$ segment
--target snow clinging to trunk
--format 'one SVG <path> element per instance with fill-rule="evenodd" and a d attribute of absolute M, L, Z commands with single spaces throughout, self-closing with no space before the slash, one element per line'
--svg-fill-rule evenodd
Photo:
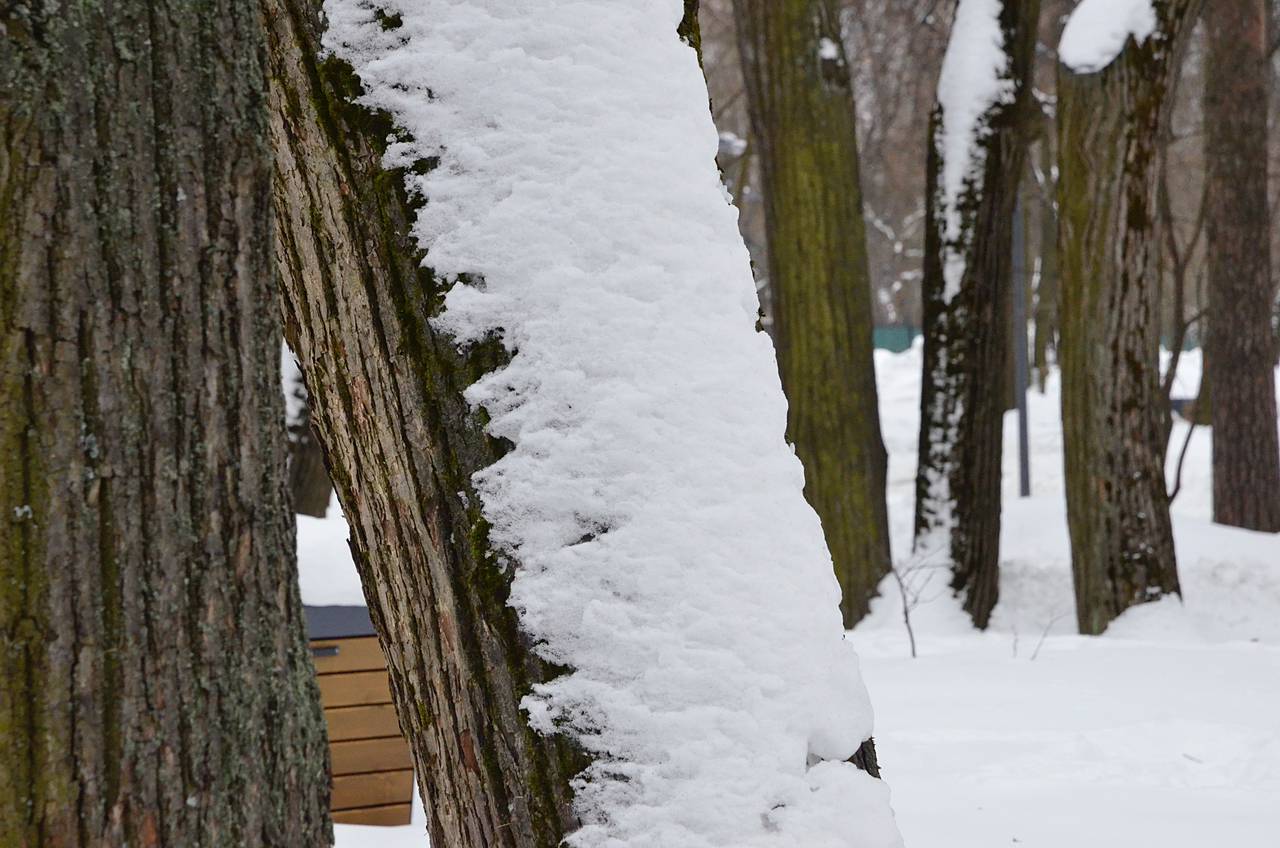
<path fill-rule="evenodd" d="M 1002 8 L 1002 0 L 959 0 L 938 83 L 938 101 L 941 123 L 938 129 L 938 151 L 942 161 L 941 184 L 938 188 L 944 248 L 944 301 L 949 302 L 958 293 L 966 266 L 965 254 L 971 235 L 965 231 L 960 207 L 967 194 L 979 192 L 985 157 L 981 142 L 989 131 L 989 112 L 998 104 L 1012 100 L 1015 94 L 1014 84 L 1008 77 L 1009 63 L 999 19 Z"/>
<path fill-rule="evenodd" d="M 524 704 L 536 729 L 570 735 L 595 758 L 574 789 L 583 828 L 568 838 L 573 846 L 716 848 L 891 848 L 900 844 L 884 785 L 846 762 L 872 730 L 872 716 L 853 651 L 842 633 L 838 589 L 818 519 L 802 497 L 803 469 L 785 441 L 786 408 L 771 344 L 755 327 L 758 305 L 748 258 L 714 165 L 718 142 L 696 56 L 676 35 L 683 0 L 395 0 L 377 6 L 360 0 L 327 0 L 327 48 L 353 65 L 365 88 L 365 104 L 390 111 L 403 132 L 386 153 L 392 167 L 439 157 L 429 173 L 405 172 L 409 190 L 424 199 L 414 230 L 431 266 L 445 277 L 469 276 L 451 289 L 439 324 L 464 344 L 496 335 L 513 355 L 509 363 L 471 386 L 468 399 L 489 412 L 489 431 L 514 448 L 475 478 L 495 546 L 516 568 L 510 601 L 541 655 L 572 670 L 533 691 Z"/>

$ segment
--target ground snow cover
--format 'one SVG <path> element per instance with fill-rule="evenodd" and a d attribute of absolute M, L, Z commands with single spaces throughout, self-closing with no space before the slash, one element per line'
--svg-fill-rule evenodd
<path fill-rule="evenodd" d="M 568 733 L 596 756 L 574 793 L 582 827 L 567 839 L 572 846 L 734 848 L 888 848 L 900 844 L 884 785 L 847 762 L 872 729 L 870 706 L 838 613 L 838 591 L 818 519 L 802 497 L 803 469 L 785 440 L 786 407 L 769 338 L 756 330 L 758 303 L 748 255 L 715 166 L 718 140 L 697 55 L 675 35 L 685 9 L 682 0 L 388 0 L 327 0 L 325 47 L 352 64 L 366 91 L 362 102 L 389 111 L 404 133 L 386 155 L 393 166 L 437 158 L 438 168 L 408 177 L 408 190 L 425 198 L 413 229 L 433 269 L 447 277 L 467 276 L 450 290 L 439 325 L 463 344 L 497 336 L 514 356 L 469 389 L 468 399 L 489 413 L 489 432 L 510 441 L 514 449 L 475 478 L 495 547 L 516 563 L 510 602 L 541 655 L 573 671 L 536 688 L 523 704 L 537 730 Z"/>
<path fill-rule="evenodd" d="M 1013 844 L 1035 848 L 1131 848 L 1135 846 L 1273 848 L 1280 829 L 1280 539 L 1210 524 L 1210 441 L 1207 429 L 1197 428 L 1188 456 L 1182 493 L 1172 508 L 1186 602 L 1171 599 L 1127 613 L 1103 638 L 1075 636 L 1062 482 L 1056 374 L 1045 393 L 1030 395 L 1033 498 L 1017 499 L 1015 418 L 1007 418 L 1002 597 L 988 634 L 973 632 L 938 577 L 924 587 L 922 603 L 912 611 L 921 658 L 910 660 L 896 585 L 888 581 L 871 617 L 852 633 L 876 713 L 877 742 L 898 822 L 908 848 L 986 848 Z M 890 511 L 898 560 L 905 563 L 910 541 L 921 362 L 918 348 L 903 354 L 876 353 L 889 469 Z M 345 526 L 335 507 L 327 520 L 298 518 L 303 599 L 310 603 L 363 603 L 345 543 Z M 338 848 L 422 848 L 425 822 L 419 805 L 414 825 L 403 828 L 336 827 Z M 1175 394 L 1194 397 L 1199 378 L 1199 355 L 1184 356 Z M 1177 423 L 1172 438 L 1180 446 L 1187 424 Z"/>

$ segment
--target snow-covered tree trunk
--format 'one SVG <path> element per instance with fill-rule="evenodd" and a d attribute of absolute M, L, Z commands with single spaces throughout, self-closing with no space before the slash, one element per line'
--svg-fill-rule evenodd
<path fill-rule="evenodd" d="M 118 0 L 112 3 L 10 4 L 0 11 L 0 331 L 0 839 L 3 846 L 209 846 L 314 846 L 329 844 L 327 749 L 295 572 L 294 525 L 287 492 L 271 231 L 263 34 L 255 3 Z"/>
<path fill-rule="evenodd" d="M 1220 0 L 1206 17 L 1207 40 L 1204 110 L 1207 199 L 1208 321 L 1206 375 L 1213 394 L 1210 411 L 1213 430 L 1213 509 L 1216 522 L 1262 531 L 1280 532 L 1280 445 L 1277 434 L 1277 408 L 1273 365 L 1276 353 L 1270 315 L 1276 291 L 1271 273 L 1267 111 L 1272 74 L 1267 22 L 1267 3 L 1262 0 Z"/>
<path fill-rule="evenodd" d="M 997 600 L 1001 502 L 1002 423 L 1010 371 L 1009 316 L 1004 307 L 1011 297 L 1012 227 L 1029 138 L 1039 117 L 1030 87 L 1039 10 L 1039 0 L 960 0 L 941 76 L 929 148 L 930 186 L 923 285 L 925 342 L 916 508 L 915 558 L 952 567 L 952 584 L 978 627 L 985 627 Z"/>
<path fill-rule="evenodd" d="M 871 290 L 866 249 L 854 105 L 841 28 L 839 4 L 828 0 L 733 0 L 751 121 L 763 172 L 773 326 L 784 389 L 789 401 L 788 435 L 806 469 L 806 496 L 820 516 L 843 592 L 842 609 L 847 628 L 864 616 L 891 562 L 885 496 L 887 461 L 880 428 L 872 349 Z"/>
<path fill-rule="evenodd" d="M 575 824 L 568 781 L 587 761 L 563 740 L 536 735 L 518 709 L 521 698 L 553 673 L 532 654 L 507 603 L 511 578 L 488 548 L 487 531 L 471 476 L 503 455 L 503 445 L 485 436 L 462 396 L 468 383 L 506 358 L 495 344 L 462 353 L 428 323 L 444 290 L 443 282 L 418 265 L 422 255 L 409 234 L 415 213 L 404 191 L 404 171 L 380 165 L 392 126 L 387 116 L 352 104 L 361 89 L 348 64 L 320 56 L 320 6 L 309 0 L 263 0 L 270 41 L 272 140 L 276 150 L 275 190 L 278 258 L 282 271 L 286 335 L 307 376 L 312 424 L 328 457 L 335 487 L 350 525 L 352 549 L 387 658 L 401 726 L 411 744 L 419 786 L 428 802 L 432 845 L 552 848 Z"/>
<path fill-rule="evenodd" d="M 1098 633 L 1128 607 L 1179 592 L 1163 460 L 1167 409 L 1159 387 L 1159 219 L 1156 202 L 1160 134 L 1169 118 L 1176 67 L 1199 10 L 1199 0 L 1128 0 L 1116 7 L 1110 0 L 1087 0 L 1076 8 L 1063 34 L 1058 75 L 1059 235 L 1062 304 L 1061 325 L 1062 405 L 1067 503 L 1079 628 L 1082 633 Z"/>
<path fill-rule="evenodd" d="M 375 8 L 349 0 L 327 2 L 323 62 L 318 10 L 301 0 L 264 0 L 271 31 L 276 182 L 287 333 L 307 375 L 315 423 L 345 513 L 374 622 L 390 663 L 394 698 L 413 751 L 437 846 L 575 846 L 899 846 L 883 785 L 852 765 L 872 730 L 864 692 L 841 627 L 838 590 L 816 516 L 803 500 L 801 469 L 784 442 L 785 407 L 768 338 L 754 329 L 757 306 L 748 261 L 715 168 L 717 141 L 695 52 L 683 0 L 565 4 L 559 0 L 424 0 Z"/>

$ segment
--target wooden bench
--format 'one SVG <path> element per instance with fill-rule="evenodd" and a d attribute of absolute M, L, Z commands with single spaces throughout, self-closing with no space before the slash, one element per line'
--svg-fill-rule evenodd
<path fill-rule="evenodd" d="M 393 826 L 410 824 L 414 784 L 410 748 L 401 735 L 391 696 L 385 659 L 364 606 L 306 607 L 309 636 L 329 734 L 332 771 L 332 815 L 334 823 Z"/>

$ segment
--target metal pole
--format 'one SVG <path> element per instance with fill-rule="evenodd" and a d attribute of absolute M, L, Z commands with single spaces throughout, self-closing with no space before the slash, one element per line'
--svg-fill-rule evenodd
<path fill-rule="evenodd" d="M 1021 191 L 1019 191 L 1014 213 L 1011 282 L 1013 289 L 1013 306 L 1012 310 L 1013 330 L 1015 395 L 1019 429 L 1019 451 L 1020 497 L 1030 497 L 1029 442 L 1027 400 L 1028 368 L 1028 348 L 1026 294 L 1026 238 Z"/>

